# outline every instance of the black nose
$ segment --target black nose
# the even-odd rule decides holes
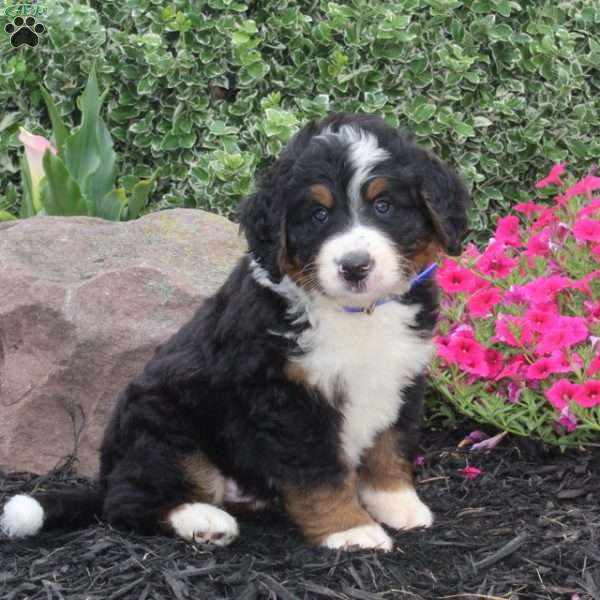
[[[344,279],[349,282],[356,283],[361,281],[367,277],[373,265],[373,261],[367,252],[359,251],[346,254],[339,262],[339,271]]]

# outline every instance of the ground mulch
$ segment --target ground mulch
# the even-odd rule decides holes
[[[340,552],[307,547],[283,514],[276,512],[257,514],[241,520],[241,538],[225,549],[197,546],[166,537],[147,537],[121,532],[102,524],[77,532],[44,534],[32,539],[12,541],[0,537],[0,599],[128,600],[311,599],[370,600],[383,599],[541,599],[600,600],[600,448],[561,453],[531,442],[507,438],[493,451],[477,452],[456,448],[466,431],[447,433],[426,432],[423,444],[424,464],[418,468],[420,494],[435,512],[436,522],[432,529],[395,533],[396,550],[387,554],[372,551]],[[13,493],[85,484],[65,467],[45,476],[26,474],[0,474],[0,502]],[[466,479],[461,470],[468,464],[483,471],[475,480]]]

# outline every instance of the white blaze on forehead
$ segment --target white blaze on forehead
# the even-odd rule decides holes
[[[349,125],[344,125],[335,133],[328,128],[324,129],[321,135],[327,137],[336,137],[346,144],[349,158],[353,171],[347,190],[353,209],[356,211],[360,205],[360,189],[374,166],[390,158],[389,152],[379,146],[376,136],[360,128]]]

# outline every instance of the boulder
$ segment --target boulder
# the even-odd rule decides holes
[[[79,474],[93,476],[98,468],[98,450],[105,423],[120,389],[141,370],[155,349],[190,318],[201,301],[216,290],[245,249],[236,225],[221,217],[199,210],[177,209],[154,213],[132,222],[116,223],[88,217],[39,217],[0,224],[0,470],[44,473],[75,452]]]

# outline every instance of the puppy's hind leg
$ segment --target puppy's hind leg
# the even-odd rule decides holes
[[[187,488],[191,491],[187,494],[194,502],[183,503],[168,513],[167,520],[176,535],[188,541],[203,543],[210,543],[221,546],[227,545],[237,537],[239,532],[235,518],[217,506],[223,503],[226,492],[226,480],[220,472],[200,450],[186,455],[179,461],[182,469]]]
[[[191,481],[184,462],[166,445],[154,440],[147,445],[139,441],[115,466],[106,479],[107,488],[103,510],[105,518],[112,524],[120,528],[129,529],[149,534],[170,532],[190,542],[227,545],[238,536],[238,527],[236,519],[210,502],[219,502],[219,492],[202,494],[198,487],[198,479]],[[206,490],[212,489],[218,479],[206,481]]]

